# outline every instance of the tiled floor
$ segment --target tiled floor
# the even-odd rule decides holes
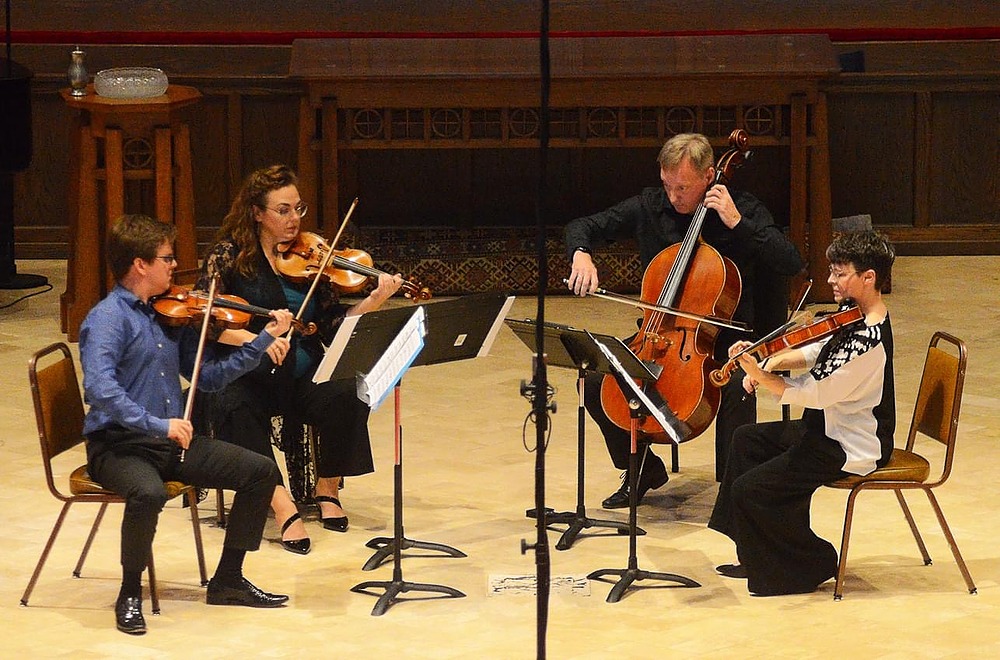
[[[70,574],[92,513],[81,506],[72,512],[27,609],[17,603],[60,506],[45,489],[26,374],[27,358],[37,349],[59,339],[59,296],[65,288],[65,263],[56,261],[20,261],[19,272],[48,275],[55,289],[0,310],[0,364],[6,385],[0,403],[0,500],[4,522],[0,561],[0,657],[267,657],[530,658],[537,654],[536,598],[511,591],[491,593],[490,585],[505,576],[534,576],[534,554],[521,554],[521,539],[534,543],[537,534],[523,511],[533,505],[534,426],[523,426],[530,406],[519,394],[519,381],[530,378],[530,354],[505,327],[489,356],[472,361],[414,369],[403,382],[401,411],[405,436],[405,530],[408,538],[448,544],[466,552],[466,559],[408,551],[401,565],[404,580],[452,586],[466,593],[466,598],[432,600],[411,592],[379,618],[370,614],[376,598],[349,591],[361,581],[392,579],[391,564],[365,573],[369,538],[392,535],[392,407],[386,403],[371,420],[378,472],[349,481],[342,495],[352,522],[347,535],[324,531],[310,510],[307,519],[315,550],[305,558],[282,551],[272,520],[262,550],[248,557],[246,574],[268,590],[291,594],[290,607],[276,611],[207,607],[198,583],[188,518],[173,502],[162,516],[155,546],[162,591],[162,615],[148,618],[149,633],[136,639],[115,631],[111,609],[118,587],[118,509],[109,513],[80,580]],[[967,341],[970,358],[955,471],[939,496],[978,587],[978,595],[969,595],[925,500],[914,496],[912,506],[935,562],[924,567],[903,518],[889,493],[869,493],[860,499],[844,601],[833,602],[831,581],[812,594],[765,599],[749,597],[742,582],[717,577],[712,567],[734,558],[730,541],[704,527],[715,496],[711,432],[680,447],[681,471],[639,508],[639,523],[649,534],[638,538],[638,567],[684,575],[702,584],[690,589],[641,582],[616,604],[604,602],[610,585],[581,579],[594,569],[627,566],[627,537],[585,535],[566,552],[553,549],[560,532],[548,534],[553,581],[545,643],[550,658],[760,657],[997,657],[1000,653],[1000,557],[995,540],[1000,516],[996,470],[1000,462],[1000,339],[997,334],[1000,257],[902,258],[897,261],[889,303],[896,337],[897,407],[901,428],[907,425],[926,343],[934,329],[946,329]],[[549,375],[557,390],[547,474],[548,503],[559,511],[574,507],[576,488],[576,401],[573,371],[553,369]],[[632,311],[606,301],[549,298],[546,319],[622,335],[632,327]],[[590,516],[626,520],[624,512],[602,512],[598,503],[619,484],[593,425],[587,423],[586,500]],[[845,494],[824,488],[814,499],[814,526],[824,537],[839,540]],[[203,532],[211,572],[223,539],[205,502]],[[534,300],[517,299],[511,317],[536,317]],[[760,404],[763,420],[779,416],[773,400]],[[24,292],[0,290],[0,307]],[[81,454],[67,463],[67,470],[84,460]]]

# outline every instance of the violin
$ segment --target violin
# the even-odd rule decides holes
[[[185,289],[179,286],[173,285],[164,293],[152,299],[151,304],[164,325],[176,327],[202,323],[209,296],[205,292]],[[214,327],[221,330],[246,328],[253,316],[269,317],[270,310],[249,304],[246,300],[234,295],[216,294],[212,303],[211,318]],[[291,323],[302,335],[310,335],[316,332],[316,323],[304,324],[295,318]]]
[[[276,266],[280,274],[293,281],[299,283],[309,281],[316,275],[326,258],[329,247],[322,237],[310,232],[303,231],[294,239],[287,243],[279,244]],[[386,273],[373,267],[373,261],[370,255],[362,249],[333,249],[333,254],[321,276],[328,280],[339,290],[346,293],[353,293],[361,290],[366,284],[369,278],[375,278]],[[402,287],[404,296],[414,301],[425,301],[431,298],[431,291],[418,282],[403,280]]]
[[[734,262],[703,241],[700,234],[708,211],[703,200],[696,209],[682,242],[665,248],[647,266],[642,282],[641,300],[657,308],[645,310],[641,328],[629,344],[629,349],[643,362],[657,365],[659,373],[657,380],[642,387],[654,388],[674,416],[670,426],[680,429],[683,441],[696,437],[709,427],[719,408],[720,392],[706,383],[709,374],[717,364],[714,359],[714,343],[719,331],[719,321],[731,320],[741,294],[741,276]],[[620,428],[631,429],[633,420],[632,407],[613,376],[607,375],[601,384],[601,404],[609,419]],[[717,161],[714,180],[705,190],[728,181],[734,169],[742,165],[749,156],[747,131],[737,128],[729,136],[730,148]],[[643,433],[649,442],[674,442],[652,415],[636,419],[636,430]],[[685,316],[677,315],[674,310],[684,312]]]
[[[797,348],[823,339],[843,328],[863,320],[864,316],[859,307],[851,307],[825,316],[806,325],[797,327],[771,339],[767,337],[743,350],[719,368],[711,372],[709,378],[711,383],[717,387],[721,387],[728,383],[732,373],[738,367],[738,357],[748,353],[760,360],[782,351]]]

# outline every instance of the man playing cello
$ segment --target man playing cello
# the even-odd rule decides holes
[[[723,256],[733,260],[742,278],[742,294],[732,319],[754,326],[755,296],[774,295],[778,292],[753,290],[758,271],[768,269],[784,275],[795,275],[804,265],[796,249],[775,224],[770,213],[758,199],[745,192],[730,191],[725,185],[712,185],[715,175],[712,145],[701,134],[677,134],[664,144],[657,159],[662,186],[646,188],[639,194],[597,214],[572,220],[565,228],[566,250],[573,266],[567,284],[576,295],[594,294],[599,285],[598,273],[592,257],[593,250],[606,243],[634,237],[644,270],[659,252],[681,241],[699,205],[707,209],[701,237]],[[721,480],[732,432],[738,426],[756,421],[756,403],[737,382],[723,387],[716,425],[716,479]],[[602,431],[615,468],[627,470],[630,447],[629,432],[613,423],[605,413],[599,398],[603,374],[591,373],[585,381],[585,407]],[[647,442],[641,461],[637,497],[640,502],[646,492],[664,485],[669,477],[662,460],[650,451]],[[603,501],[604,509],[628,507],[628,480],[623,477],[621,488]],[[725,361],[727,347],[740,337],[735,331],[722,330],[716,341],[716,360]]]

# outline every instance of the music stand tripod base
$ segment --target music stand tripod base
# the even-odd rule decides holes
[[[638,480],[637,436],[640,420],[648,414],[654,414],[653,407],[659,409],[636,384],[621,364],[613,364],[615,370],[613,374],[629,404],[630,414],[630,447],[628,476],[629,482],[629,553],[627,569],[599,569],[588,574],[588,580],[602,580],[606,576],[618,576],[619,580],[609,592],[605,602],[614,603],[619,601],[635,581],[650,580],[676,582],[681,586],[690,588],[702,586],[697,582],[678,574],[647,571],[638,568],[636,530],[638,496],[637,492]],[[593,337],[593,341],[605,352],[609,350]],[[661,426],[668,427],[661,420]]]
[[[449,586],[423,583],[408,582],[395,579],[389,581],[367,581],[351,587],[351,592],[373,595],[369,590],[377,588],[384,589],[384,593],[379,597],[372,611],[372,616],[381,616],[387,611],[388,607],[395,602],[400,594],[416,591],[442,594],[447,598],[458,598],[465,597],[464,593]]]
[[[363,566],[362,570],[369,571],[376,569],[387,561],[392,559],[396,544],[395,538],[390,537],[376,537],[367,542],[365,546],[377,550]],[[463,558],[468,556],[463,552],[445,544],[407,539],[404,535],[399,544],[400,550],[419,549],[440,552],[455,558]]]

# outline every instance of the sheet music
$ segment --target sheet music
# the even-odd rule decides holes
[[[515,296],[508,296],[502,308],[498,314],[495,321],[483,343],[477,357],[482,357],[487,355],[508,313],[510,308],[515,300]]]
[[[594,342],[612,365],[614,366],[621,377],[615,380],[627,383],[635,395],[668,435],[678,444],[684,440],[668,421],[660,408],[651,401],[647,395],[637,383],[627,376],[625,369],[618,359],[603,343],[592,337]]]
[[[423,348],[426,332],[426,314],[422,306],[417,308],[368,374],[358,374],[357,385],[358,397],[373,410],[377,409],[387,395],[395,386]]]
[[[328,381],[332,375],[339,359],[353,334],[355,328],[363,315],[354,315],[344,317],[330,346],[325,348],[323,359],[314,374],[312,379],[314,383],[320,383]]]

